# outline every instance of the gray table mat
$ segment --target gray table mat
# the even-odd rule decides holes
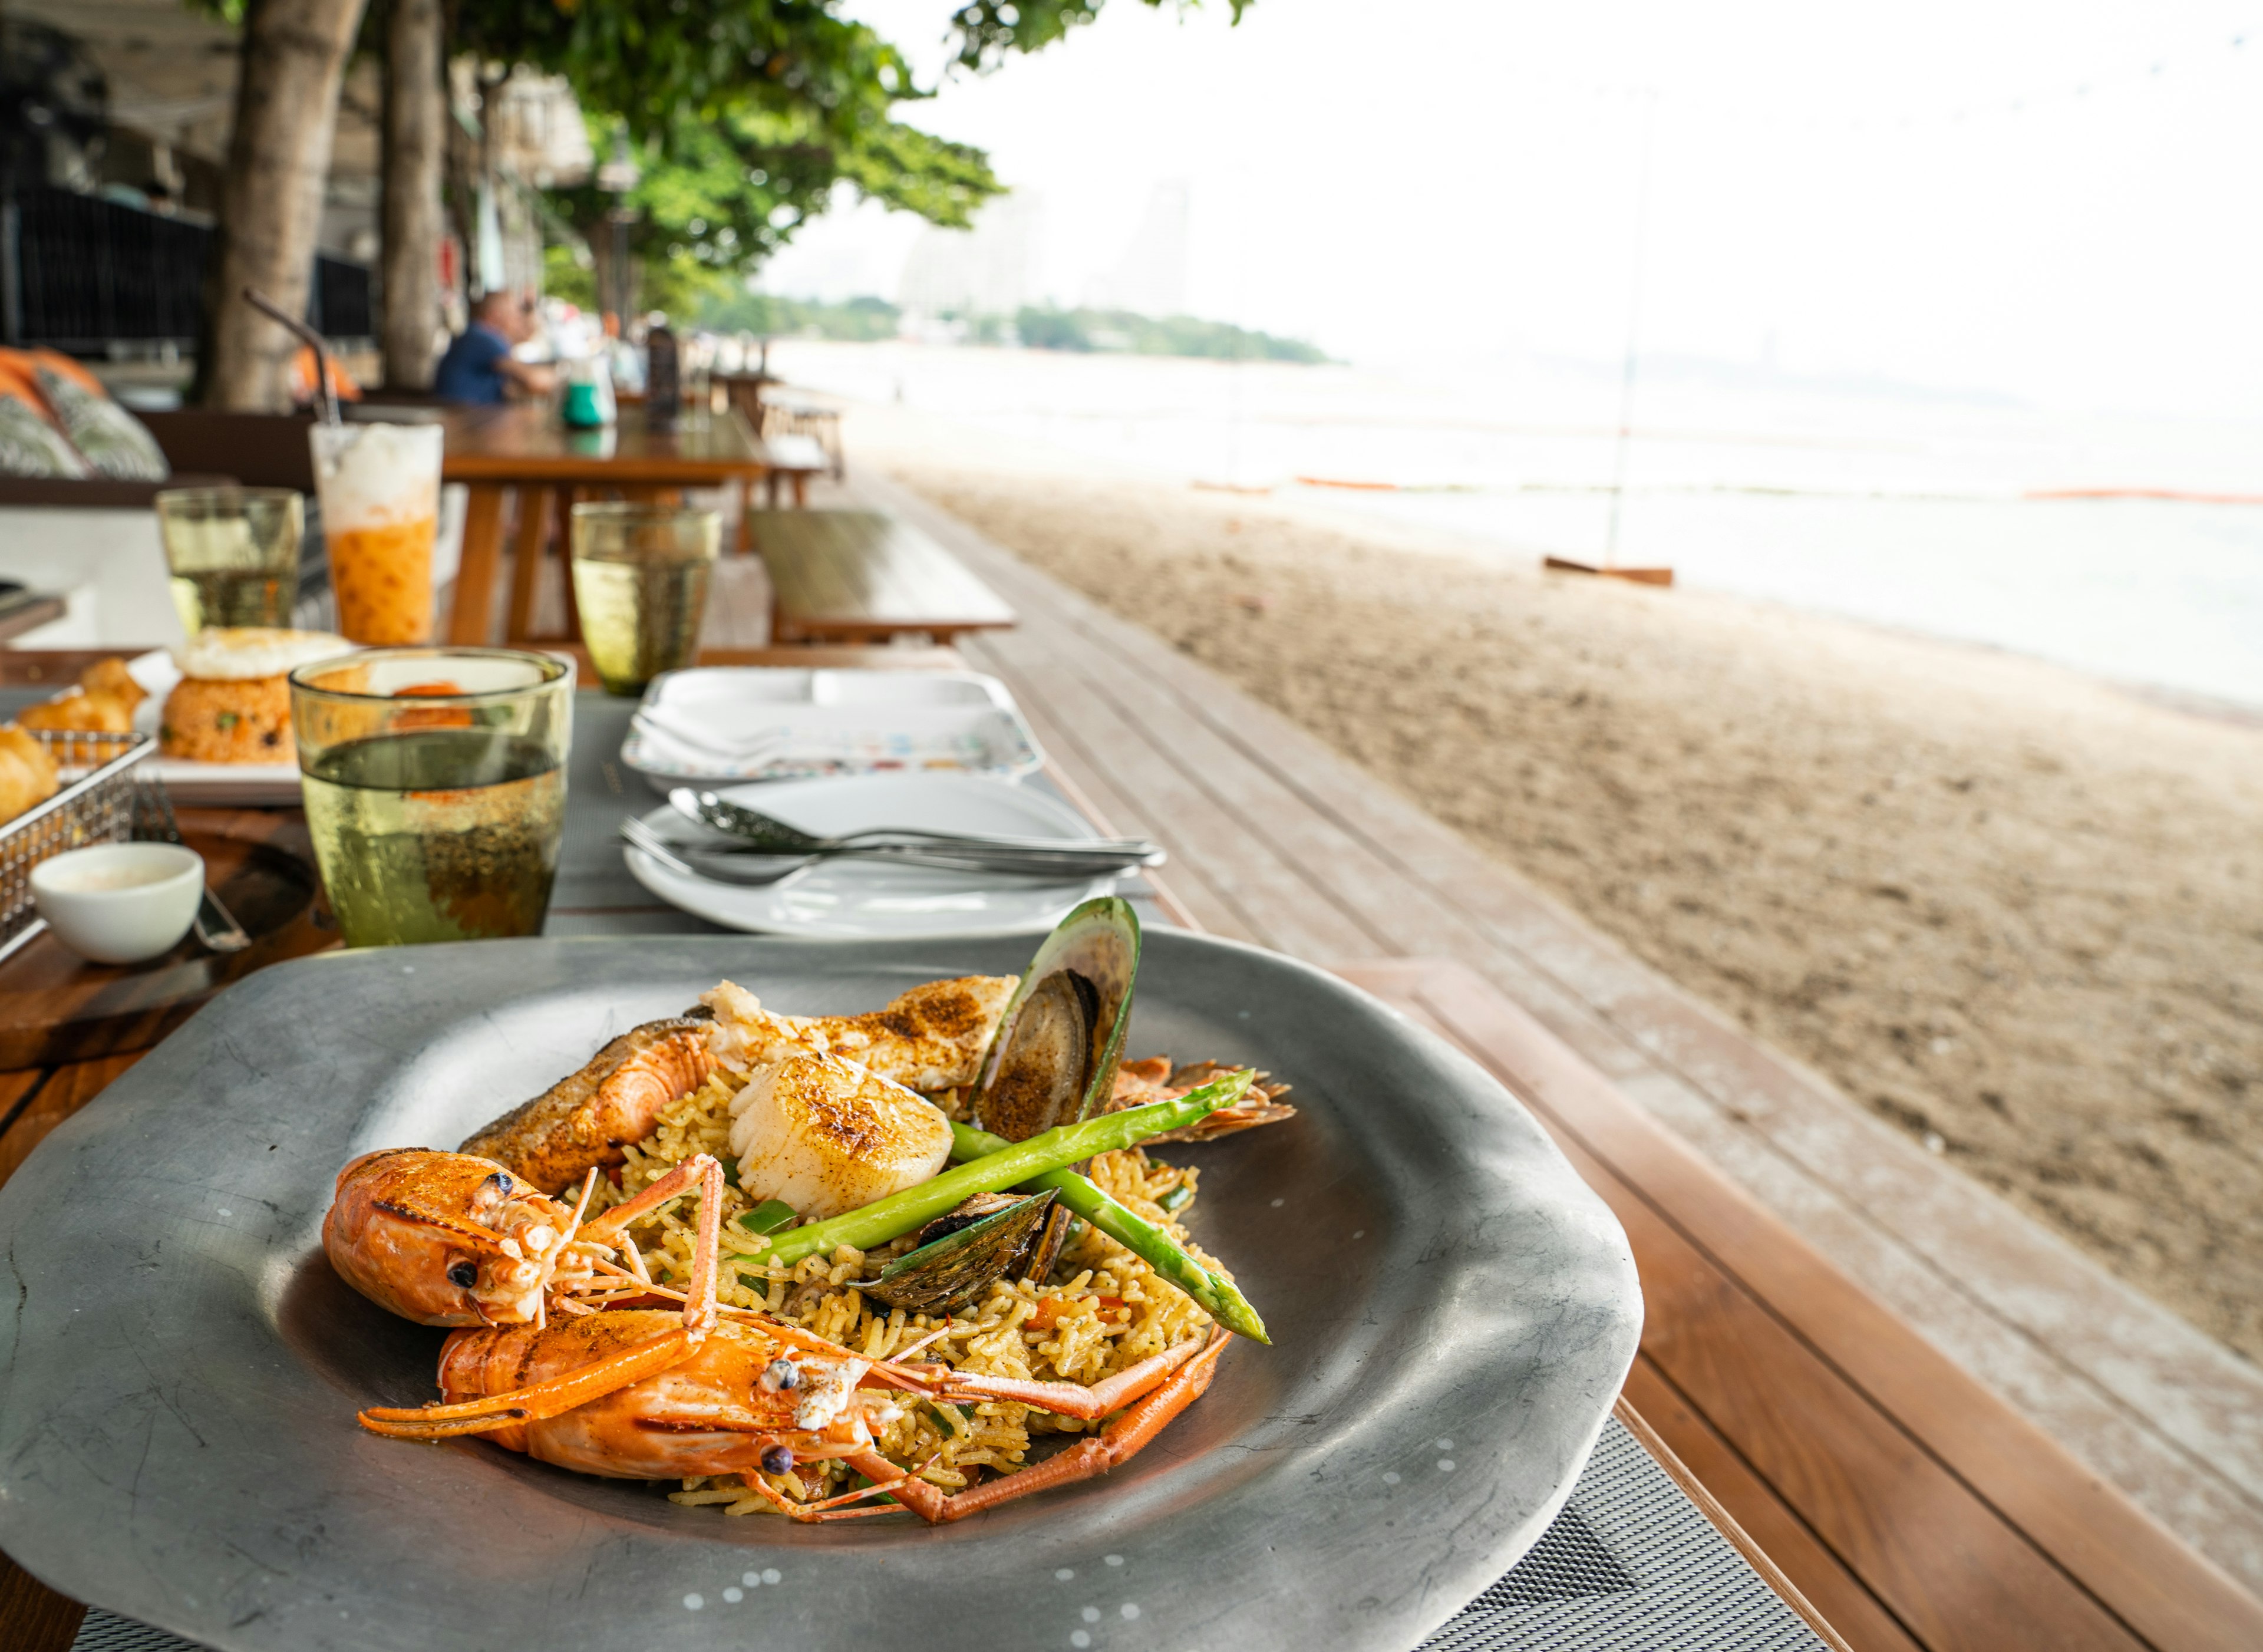
[[[640,775],[621,764],[618,754],[638,701],[585,690],[576,696],[574,742],[568,768],[567,818],[546,935],[727,933],[720,927],[668,906],[635,881],[626,870],[617,833],[623,815],[647,813],[665,801]],[[1117,891],[1133,904],[1143,924],[1167,923],[1144,878],[1121,879]],[[1065,802],[1068,801],[1043,772],[1026,778],[1021,784]]]
[[[1627,1652],[1636,1648],[1700,1652],[1819,1652],[1826,1644],[1765,1583],[1623,1426],[1611,1418],[1559,1516],[1522,1559],[1423,1644],[1419,1652]],[[195,1643],[97,1608],[89,1611],[71,1652],[205,1652]],[[1107,1652],[1096,1633],[1094,1652]]]
[[[1802,1652],[1825,1645],[1743,1560],[1621,1425],[1610,1420],[1563,1512],[1521,1561],[1425,1642],[1420,1652],[1584,1652],[1587,1648],[1754,1649],[1758,1652]],[[566,830],[547,935],[720,932],[716,927],[655,901],[625,870],[616,834],[621,815],[655,808],[662,800],[618,758],[634,702],[587,691],[577,697]],[[194,1643],[96,1608],[89,1611],[72,1652],[200,1652]],[[1132,879],[1122,888],[1146,922],[1165,922],[1143,880]],[[1042,774],[1024,783],[1059,796]]]

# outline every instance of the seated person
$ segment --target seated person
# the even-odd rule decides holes
[[[471,326],[452,341],[436,369],[432,392],[440,400],[462,403],[500,404],[509,400],[513,390],[527,395],[546,394],[554,378],[549,367],[520,362],[510,354],[513,345],[533,335],[534,301],[531,297],[500,289],[483,295],[474,304]]]

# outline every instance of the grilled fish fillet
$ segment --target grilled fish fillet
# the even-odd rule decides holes
[[[755,996],[727,981],[702,997],[717,1019],[711,1047],[722,1065],[736,1072],[783,1058],[798,1047],[845,1056],[883,1077],[916,1090],[931,1091],[972,1083],[1018,982],[1015,977],[965,977],[932,982],[907,989],[878,1011],[850,1017],[789,1017],[764,1011]]]
[[[934,1105],[854,1061],[799,1049],[781,1060],[753,1067],[749,1081],[731,1102],[730,1148],[739,1157],[739,1185],[752,1200],[782,1199],[806,1220],[820,1220],[850,1211],[934,1177],[947,1162],[951,1139],[948,1120]]]
[[[663,1107],[704,1083],[715,1069],[707,1044],[712,1022],[704,1010],[645,1024],[610,1041],[588,1063],[532,1100],[485,1127],[462,1144],[461,1152],[495,1161],[545,1193],[554,1194],[582,1179],[591,1167],[609,1168],[625,1162],[624,1148],[652,1134]]]

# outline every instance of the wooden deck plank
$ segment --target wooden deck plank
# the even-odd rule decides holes
[[[1153,672],[1103,648],[1079,651],[1086,679],[1117,708],[1124,721],[1150,731],[1179,767],[1240,818],[1253,839],[1334,904],[1370,938],[1371,949],[1392,954],[1462,956],[1493,950],[1492,943],[1428,887],[1409,881],[1368,841],[1308,807],[1271,769],[1248,762],[1247,752],[1169,689]],[[1066,616],[1033,606],[1031,613],[1060,624]]]
[[[1059,722],[1073,727],[1088,750],[1105,750],[1110,768],[1125,781],[1124,787],[1153,800],[1157,835],[1176,859],[1196,862],[1210,872],[1211,884],[1233,905],[1244,929],[1263,944],[1305,958],[1359,956],[1374,949],[1375,941],[1326,902],[1317,902],[1307,880],[1268,856],[1245,854],[1247,825],[1196,779],[1187,774],[1146,730],[1124,720],[1115,706],[1089,682],[1078,659],[1058,652],[1037,627],[1027,627],[997,644],[1018,659],[1042,664]]]
[[[1623,1392],[1686,1466],[1787,1575],[1840,1634],[1859,1652],[1924,1652],[1924,1648],[1799,1516],[1660,1373],[1653,1360],[1638,1355]]]
[[[1059,721],[1031,680],[996,648],[995,637],[967,638],[961,646],[970,663],[1001,678],[1012,692],[1049,762],[1066,775],[1119,834],[1146,835],[1168,846],[1150,801],[1118,788],[1116,776],[1095,762],[1070,726]],[[1212,885],[1198,862],[1174,855],[1164,875],[1193,923],[1206,931],[1243,941],[1255,938],[1238,911]]]
[[[2263,1606],[1974,1381],[1553,1040],[1539,1024],[1464,968],[1385,963],[1354,975],[1422,1002],[1530,1104],[1609,1198],[1636,1241],[1660,1336],[1645,1341],[1660,1369],[1928,1646],[1958,1646],[1909,1604],[1957,1576],[1920,1563],[1858,1512],[1819,1513],[1835,1497],[1834,1475],[1811,1456],[1817,1439],[1863,1441],[1863,1487],[1901,1485],[1927,1509],[1949,1493],[1916,1461],[1860,1429],[1857,1402],[1893,1423],[1905,1442],[2065,1579],[2079,1579],[2103,1623],[2158,1648],[2263,1647]],[[1780,1411],[1796,1399],[1837,1418],[1832,1431],[1784,1431]],[[1776,1347],[1764,1383],[1720,1348]],[[2071,1637],[2099,1629],[2077,1616],[2053,1631]],[[2032,1587],[2031,1566],[1998,1575]],[[1766,1325],[1736,1304],[1766,1303]],[[1841,1391],[1833,1395],[1816,1373],[1829,1373]]]
[[[1515,1009],[1464,967],[1436,960],[1370,961],[1339,970],[1486,1063],[1519,1094],[1626,1228],[1643,1280],[1646,1312],[1641,1356],[1748,1470],[1712,1492],[1748,1532],[1804,1529],[1811,1540],[1773,1554],[1798,1589],[1862,1651],[1915,1642],[1930,1652],[2079,1647],[2095,1652],[2141,1645],[1999,1517],[1785,1330],[1770,1308],[1694,1247],[1652,1201],[1699,1208],[1736,1192],[1706,1167],[1666,1187],[1630,1185],[1519,1079],[1550,1035],[1533,1020],[1493,1013]],[[1588,1069],[1582,1113],[1618,1110],[1659,1131]],[[1578,1059],[1558,1047],[1568,1071]],[[1703,1433],[1682,1435],[1702,1449]]]

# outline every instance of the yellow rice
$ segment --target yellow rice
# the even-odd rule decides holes
[[[946,1333],[913,1356],[976,1373],[1092,1384],[1210,1329],[1211,1315],[1134,1254],[1082,1223],[1045,1283],[994,1281],[987,1296],[953,1313]],[[719,1301],[766,1312],[871,1359],[885,1359],[935,1330],[936,1321],[869,1301],[850,1283],[868,1272],[864,1254],[845,1246],[749,1282],[738,1266],[720,1269]],[[875,1434],[881,1453],[945,1490],[961,1489],[990,1471],[1008,1474],[1024,1461],[1033,1432],[1074,1433],[1099,1426],[1011,1402],[912,1405]],[[601,1180],[595,1206],[602,1208],[635,1193],[682,1160],[703,1150],[727,1163],[731,1080],[720,1075],[665,1110],[655,1133],[628,1150],[618,1189]],[[1191,1243],[1178,1220],[1191,1207],[1191,1198],[1173,1215],[1157,1201],[1183,1185],[1191,1195],[1198,1171],[1166,1164],[1135,1148],[1097,1156],[1088,1169],[1093,1180],[1117,1199],[1166,1229],[1205,1265],[1225,1272]],[[655,1280],[681,1288],[689,1277],[697,1214],[688,1200],[629,1229]],[[687,1478],[671,1500],[739,1515],[777,1511],[737,1474]],[[849,1470],[823,1460],[763,1479],[792,1499],[813,1501],[847,1489]],[[726,1263],[736,1228],[731,1220],[755,1202],[735,1187],[725,1189]],[[916,1243],[908,1235],[872,1253],[872,1269]],[[1048,1329],[1024,1328],[1049,1298],[1056,1302]],[[936,1099],[952,1112],[959,1098],[949,1093]]]

